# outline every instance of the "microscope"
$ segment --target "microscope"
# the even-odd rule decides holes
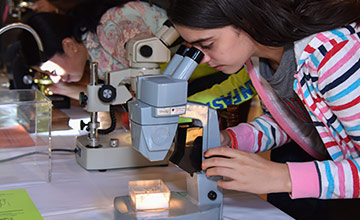
[[[88,134],[76,137],[76,147],[77,151],[76,158],[77,162],[84,168],[88,170],[103,170],[120,168],[139,167],[159,165],[167,165],[169,161],[164,158],[164,160],[155,162],[149,161],[133,148],[130,133],[119,130],[115,130],[116,122],[114,110],[114,105],[124,104],[133,97],[127,86],[131,84],[131,89],[136,90],[136,76],[160,74],[161,70],[159,64],[168,62],[170,59],[170,51],[168,47],[179,37],[178,33],[169,21],[166,21],[154,36],[150,37],[144,37],[132,39],[126,43],[127,58],[129,62],[129,68],[117,71],[110,72],[105,75],[103,84],[98,83],[97,63],[92,63],[90,67],[91,76],[90,83],[87,87],[87,95],[80,94],[80,102],[90,114],[90,122],[86,124],[82,122],[81,127],[87,129]],[[105,129],[99,129],[99,123],[97,119],[98,112],[109,112],[112,122],[110,127]]]
[[[32,1],[16,0],[9,0],[7,1],[8,9],[8,13],[11,17],[16,19],[20,21],[22,20],[23,13],[27,11],[28,10],[32,10],[33,6],[34,3]]]
[[[217,112],[203,104],[187,102],[187,81],[194,70],[203,57],[202,52],[193,47],[189,49],[182,46],[161,75],[143,76],[138,76],[137,99],[128,102],[130,116],[131,134],[133,146],[143,155],[151,161],[160,161],[164,159],[172,148],[175,140],[175,148],[170,160],[181,168],[189,173],[187,177],[187,193],[171,192],[169,207],[164,210],[136,210],[131,197],[127,196],[116,197],[114,201],[115,219],[129,220],[134,219],[172,219],[176,220],[191,219],[197,219],[218,220],[222,218],[222,202],[223,198],[221,189],[217,185],[218,177],[207,177],[205,173],[201,168],[201,162],[204,158],[204,152],[210,148],[220,146],[220,135]],[[202,127],[202,135],[195,139],[192,150],[186,149],[184,138],[184,127],[190,127],[190,125],[179,124],[179,117],[191,118],[194,126]],[[184,157],[188,157],[188,161],[183,163]],[[188,168],[189,163],[193,168]]]

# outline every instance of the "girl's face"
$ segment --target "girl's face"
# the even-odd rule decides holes
[[[56,83],[61,80],[61,81],[69,83],[72,82],[78,82],[82,78],[84,71],[86,62],[88,58],[88,54],[86,48],[81,44],[79,44],[75,51],[70,51],[64,48],[65,54],[56,54],[50,59],[46,62],[41,65],[40,68],[43,71],[50,73],[50,77],[52,81]]]
[[[211,67],[228,74],[236,73],[251,56],[255,55],[256,49],[255,41],[245,32],[230,26],[226,26],[221,28],[211,29],[202,29],[186,27],[181,25],[174,25],[184,40],[201,50],[205,55],[202,61],[208,63]]]
[[[48,72],[50,73],[50,77],[55,84],[61,80],[62,81],[68,83],[72,82],[76,82],[80,80],[83,74],[83,71],[84,67],[81,68],[80,64],[78,63],[75,64],[65,56],[63,55],[56,54],[50,59],[46,62],[41,65],[40,69],[43,71]]]

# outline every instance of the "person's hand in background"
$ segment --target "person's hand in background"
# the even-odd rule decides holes
[[[76,83],[68,83],[60,81],[58,83],[54,83],[48,86],[48,87],[53,94],[55,94],[67,96],[78,101],[80,92],[84,92],[86,95],[86,86]]]
[[[47,0],[38,0],[33,4],[32,9],[33,10],[36,12],[53,12],[58,13],[59,11],[54,5]]]

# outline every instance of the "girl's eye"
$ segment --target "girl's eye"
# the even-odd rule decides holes
[[[211,43],[207,45],[201,45],[199,46],[203,49],[211,49],[212,45],[212,43]]]

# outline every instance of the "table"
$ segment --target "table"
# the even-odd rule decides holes
[[[132,180],[155,179],[162,179],[171,191],[186,191],[186,173],[173,165],[156,167],[136,168],[109,170],[105,172],[93,171],[88,171],[79,166],[76,161],[74,154],[69,153],[53,152],[52,169],[52,178],[51,183],[33,184],[6,186],[0,186],[0,190],[15,189],[25,188],[36,206],[45,220],[79,220],[88,219],[95,220],[114,219],[113,206],[113,200],[115,197],[128,194],[128,181]],[[293,219],[256,195],[252,194],[232,191],[224,191],[224,219],[289,219]],[[52,131],[53,148],[75,149],[75,136],[79,135],[81,131],[73,130]],[[18,170],[19,175],[21,175],[22,170]]]

